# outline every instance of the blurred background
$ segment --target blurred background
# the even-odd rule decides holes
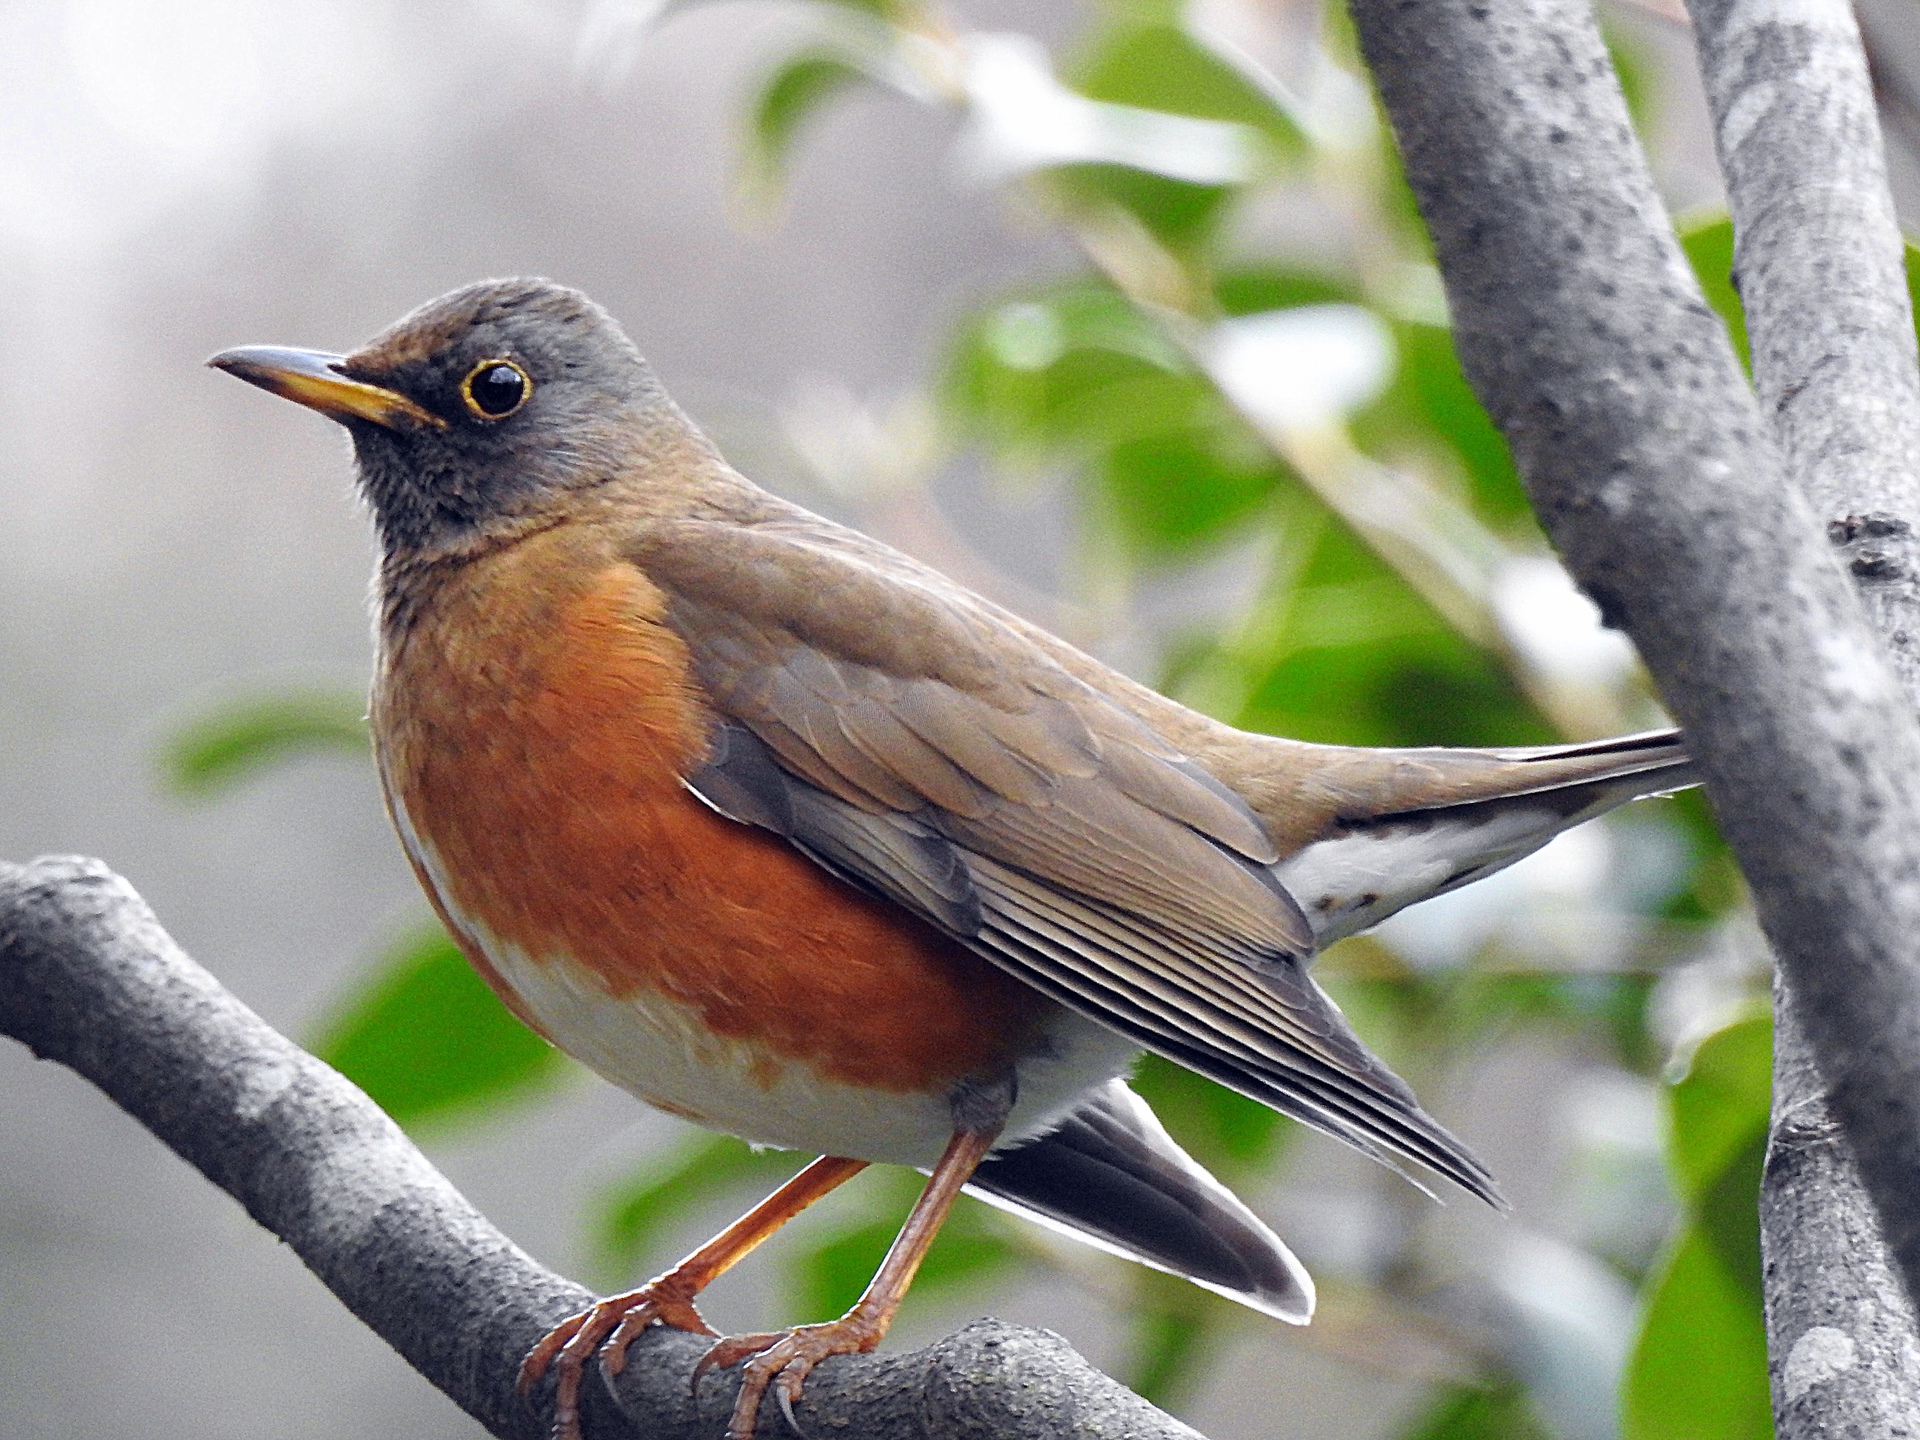
[[[1046,3],[605,3],[16,0],[0,6],[0,437],[0,856],[92,852],[132,879],[186,949],[262,1015],[359,1078],[487,1214],[542,1261],[607,1290],[652,1273],[799,1166],[655,1115],[518,1031],[437,938],[385,821],[361,733],[371,549],[337,428],[199,367],[212,350],[255,341],[347,349],[418,302],[478,276],[539,272],[585,288],[623,321],[678,398],[761,484],[879,535],[1193,705],[1247,727],[1351,743],[1527,744],[1661,724],[1631,651],[1572,589],[1532,525],[1509,461],[1454,364],[1441,291],[1344,25],[1310,0],[1050,0]],[[1768,1434],[1754,1197],[1767,1102],[1766,954],[1702,805],[1650,801],[1328,954],[1318,972],[1365,1034],[1502,1176],[1515,1214],[1429,1200],[1388,1173],[1170,1066],[1148,1064],[1139,1080],[1176,1134],[1263,1212],[1317,1274],[1323,1310],[1303,1332],[963,1204],[893,1333],[906,1346],[983,1313],[1048,1327],[1218,1440],[1264,1437],[1729,1437]],[[270,1237],[80,1080],[0,1046],[0,1437],[469,1437],[481,1433],[362,1328]],[[1656,6],[1602,9],[1657,175],[1710,292],[1737,326],[1710,142],[1684,26]],[[827,1317],[857,1294],[910,1201],[916,1177],[872,1172],[806,1216],[713,1290],[706,1312],[724,1330]],[[1903,203],[1914,207],[1915,68],[1899,23],[1873,18]]]

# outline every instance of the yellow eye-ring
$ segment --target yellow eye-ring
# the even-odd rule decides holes
[[[508,358],[493,358],[481,362],[468,373],[460,387],[461,398],[470,412],[478,418],[493,421],[504,419],[519,410],[530,397],[533,388],[531,379],[517,363]]]

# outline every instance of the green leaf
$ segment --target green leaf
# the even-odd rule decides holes
[[[1653,63],[1645,48],[1611,26],[1603,25],[1603,38],[1618,77],[1633,124],[1645,135],[1653,119],[1652,107],[1656,92],[1652,83]]]
[[[857,1300],[878,1269],[898,1230],[898,1223],[875,1219],[841,1231],[825,1240],[810,1246],[793,1262],[788,1279],[796,1314],[823,1319],[845,1313]]]
[[[1709,304],[1721,317],[1727,326],[1734,348],[1743,365],[1750,369],[1750,344],[1741,303],[1733,284],[1734,234],[1731,220],[1723,216],[1702,221],[1681,230],[1681,244]]]
[[[1701,791],[1695,789],[1673,797],[1661,806],[1669,821],[1680,827],[1695,858],[1686,885],[1668,898],[1659,911],[1661,918],[1675,922],[1698,924],[1716,919],[1745,901],[1745,884]]]
[[[694,1132],[664,1156],[655,1159],[634,1176],[609,1189],[598,1202],[591,1235],[596,1269],[623,1284],[642,1266],[662,1269],[672,1257],[653,1253],[661,1232],[683,1217],[688,1208],[724,1193],[758,1184],[769,1193],[801,1168],[791,1152],[758,1151],[734,1137]]]
[[[1771,1072],[1771,1020],[1763,1013],[1717,1031],[1695,1050],[1685,1075],[1670,1091],[1669,1164],[1687,1205],[1682,1225],[1646,1291],[1641,1329],[1625,1382],[1623,1418],[1626,1440],[1743,1440],[1771,1435],[1757,1206],[1767,1133]]]
[[[1110,286],[1080,285],[1015,297],[968,322],[956,337],[946,369],[942,400],[964,434],[984,440],[1003,455],[1048,457],[1064,447],[1085,454],[1089,449],[1184,424],[1211,393],[1177,349]]]
[[[1641,1328],[1624,1385],[1622,1428],[1625,1440],[1764,1440],[1772,1434],[1764,1321],[1757,1302],[1740,1277],[1730,1274],[1712,1243],[1697,1226],[1686,1226],[1652,1283]]]
[[[1168,558],[1229,533],[1258,512],[1265,497],[1288,476],[1285,468],[1249,445],[1241,454],[1232,452],[1217,433],[1199,428],[1115,444],[1094,469],[1094,479],[1102,486],[1129,549],[1145,561]]]
[[[1180,1278],[1135,1265],[1128,1272],[1132,1282],[1132,1300],[1128,1307],[1129,1345],[1121,1376],[1123,1383],[1141,1397],[1164,1409],[1177,1409],[1188,1400],[1219,1353],[1223,1333],[1246,1314],[1239,1307]]]
[[[1695,1199],[1696,1229],[1711,1246],[1726,1276],[1741,1288],[1758,1315],[1763,1304],[1763,1267],[1758,1206],[1766,1153],[1766,1134],[1763,1128],[1738,1150],[1713,1182]]]
[[[1533,524],[1530,504],[1504,439],[1476,397],[1461,368],[1450,332],[1444,327],[1399,320],[1393,327],[1400,362],[1393,382],[1381,399],[1354,420],[1355,439],[1372,453],[1385,454],[1399,446],[1437,439],[1451,450],[1471,482],[1473,508],[1488,522],[1508,528]]]
[[[1170,682],[1177,688],[1192,674],[1239,668],[1244,698],[1218,717],[1243,728],[1325,743],[1360,745],[1467,745],[1545,743],[1556,737],[1494,653],[1480,649],[1454,632],[1436,611],[1343,524],[1330,518],[1303,546],[1306,557],[1288,591],[1263,598],[1276,618],[1262,644],[1239,653],[1230,638],[1209,650],[1187,650]]]
[[[1076,285],[1011,299],[972,321],[956,339],[943,394],[949,414],[964,435],[981,440],[1008,465],[1071,462],[1081,469],[1130,554],[1149,563],[1161,562],[1221,537],[1259,513],[1265,500],[1291,473],[1159,329],[1109,286]]]
[[[217,795],[269,765],[299,753],[332,752],[368,758],[370,751],[364,700],[347,692],[315,690],[286,692],[233,702],[188,723],[166,742],[159,758],[164,776],[177,792],[197,799]]]
[[[1200,43],[1177,24],[1149,23],[1118,27],[1102,37],[1074,70],[1075,89],[1095,100],[1199,118],[1245,124],[1259,131],[1284,155],[1298,156],[1308,149],[1308,140],[1278,92]]]
[[[311,1050],[355,1082],[398,1122],[410,1128],[427,1128],[468,1119],[507,1100],[526,1096],[552,1085],[566,1069],[563,1056],[513,1016],[474,971],[442,928],[422,929],[393,947],[362,985],[319,1025]]]
[[[1171,19],[1171,11],[1158,8],[1134,12],[1107,28],[1068,75],[1075,88],[1093,100],[1147,111],[1244,126],[1263,138],[1276,158],[1294,158],[1306,153],[1309,143],[1276,87],[1252,69],[1239,67],[1204,45]],[[1197,183],[1114,164],[1069,164],[1048,170],[1045,181],[1066,209],[1098,211],[1116,206],[1134,216],[1162,246],[1176,255],[1190,257],[1204,248],[1245,186]]]
[[[1764,1138],[1769,1118],[1771,1077],[1771,1018],[1761,1013],[1716,1032],[1696,1047],[1684,1077],[1673,1086],[1670,1097],[1672,1124],[1669,1149],[1673,1171],[1684,1197],[1697,1203],[1757,1136]]]
[[[766,79],[747,113],[746,163],[750,185],[767,190],[777,187],[798,130],[818,110],[850,86],[866,78],[863,71],[836,51],[808,51],[784,60]]]
[[[1428,1409],[1421,1413],[1403,1436],[1403,1440],[1551,1440],[1551,1434],[1535,1415],[1522,1387],[1509,1383],[1491,1388],[1459,1385],[1442,1388]]]
[[[1214,281],[1214,297],[1224,315],[1239,316],[1311,305],[1361,302],[1360,292],[1351,283],[1317,272],[1277,266],[1239,268],[1219,274]]]
[[[1240,190],[1236,187],[1177,179],[1128,166],[1106,163],[1079,163],[1056,166],[1043,173],[1057,200],[1069,210],[1099,212],[1113,205],[1133,215],[1157,242],[1175,255],[1192,257],[1212,238]]]
[[[1434,622],[1433,629],[1348,644],[1295,649],[1261,679],[1236,723],[1246,728],[1320,743],[1385,746],[1542,744],[1556,738],[1497,659]]]

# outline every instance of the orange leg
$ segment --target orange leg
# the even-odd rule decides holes
[[[529,1352],[520,1369],[519,1388],[524,1395],[552,1366],[557,1373],[553,1430],[554,1440],[580,1440],[578,1403],[585,1365],[606,1341],[601,1363],[611,1375],[623,1369],[627,1346],[650,1324],[657,1322],[699,1334],[716,1335],[693,1307],[695,1296],[794,1216],[866,1167],[865,1161],[834,1157],[816,1159],[736,1222],[667,1271],[630,1292],[603,1300],[560,1323]]]
[[[990,1148],[999,1131],[956,1130],[921,1195],[870,1284],[851,1310],[837,1321],[772,1333],[722,1338],[698,1363],[694,1384],[709,1368],[728,1367],[746,1360],[743,1382],[726,1434],[728,1440],[751,1440],[762,1398],[771,1384],[782,1409],[798,1434],[792,1408],[811,1369],[828,1356],[871,1352],[885,1335],[920,1264],[960,1192]]]

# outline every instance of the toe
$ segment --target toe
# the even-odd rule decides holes
[[[525,1395],[540,1381],[555,1358],[592,1314],[590,1309],[569,1317],[551,1330],[532,1347],[523,1360],[518,1373],[517,1387],[520,1394]]]
[[[796,1361],[781,1372],[773,1384],[774,1394],[784,1418],[793,1433],[804,1438],[804,1434],[794,1409],[806,1376],[813,1368],[810,1362],[802,1369],[798,1369],[800,1362]]]
[[[713,1334],[686,1294],[654,1281],[633,1292],[601,1301],[560,1323],[532,1348],[522,1363],[518,1379],[519,1392],[526,1395],[550,1370],[554,1377],[552,1440],[580,1440],[578,1405],[586,1366],[605,1345],[605,1361],[609,1373],[617,1375],[624,1366],[626,1349],[642,1330],[656,1321],[700,1333]]]

